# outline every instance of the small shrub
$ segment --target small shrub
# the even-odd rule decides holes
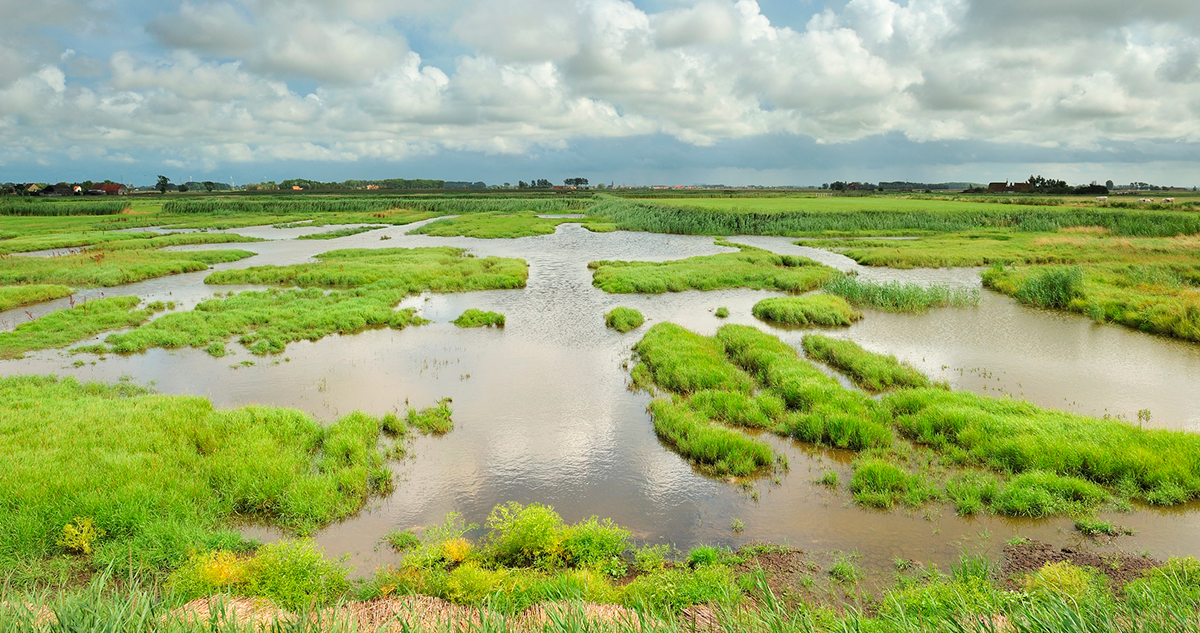
[[[460,537],[443,542],[441,547],[444,560],[451,563],[461,563],[465,561],[472,551],[472,544],[464,538]]]
[[[169,576],[168,585],[173,593],[185,602],[196,598],[222,593],[233,593],[247,581],[246,560],[240,559],[232,552],[223,549],[193,555]]]
[[[263,546],[254,557],[246,563],[246,595],[268,598],[285,608],[296,610],[325,604],[341,595],[348,587],[347,576],[348,570],[338,563],[324,559],[323,550],[310,540],[285,540]]]
[[[641,326],[644,322],[644,317],[638,310],[625,307],[617,307],[606,314],[605,319],[607,327],[622,333],[628,332]]]
[[[595,516],[579,523],[565,528],[561,545],[565,562],[574,567],[594,569],[610,576],[618,577],[624,575],[626,566],[622,557],[629,548],[631,533],[607,519],[599,521]]]
[[[75,517],[74,521],[64,525],[62,532],[57,544],[70,553],[88,555],[92,553],[93,546],[97,541],[105,536],[106,531],[95,526],[91,517]]]
[[[487,312],[472,308],[467,310],[461,315],[453,321],[454,325],[461,328],[494,327],[503,328],[505,325],[505,315],[494,312]]]

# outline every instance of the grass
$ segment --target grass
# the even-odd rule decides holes
[[[722,306],[717,308],[714,314],[718,318],[724,319],[728,317],[730,313],[727,307]]]
[[[739,288],[778,290],[794,293],[807,292],[823,285],[841,273],[803,257],[777,255],[761,249],[718,241],[719,245],[738,248],[740,252],[695,257],[668,262],[601,261],[589,263],[589,268],[593,270],[593,285],[609,293],[643,293],[654,294],[692,290],[711,290]]]
[[[158,347],[170,349],[188,347],[203,349],[218,357],[225,353],[224,342],[233,337],[253,354],[263,355],[283,352],[288,344],[304,340],[315,341],[333,334],[352,334],[369,328],[388,327],[396,329],[427,323],[411,308],[397,311],[393,308],[408,294],[401,290],[372,287],[366,289],[326,292],[316,288],[307,289],[252,291],[240,293],[231,297],[210,299],[199,303],[193,310],[168,314],[129,332],[111,335],[104,340],[108,347],[93,351],[132,354]]]
[[[426,434],[441,436],[453,430],[451,398],[445,398],[438,401],[436,405],[419,410],[408,407],[405,420],[408,426],[417,428]]]
[[[391,479],[378,446],[381,422],[373,417],[355,412],[326,427],[295,410],[260,407],[218,410],[205,398],[155,395],[129,384],[104,385],[48,376],[25,376],[0,379],[0,515],[0,558],[11,582],[37,582],[116,564],[153,572],[180,566],[192,552],[248,547],[231,526],[235,517],[254,518],[302,534],[357,512],[370,494],[390,489]],[[86,553],[65,545],[64,526],[80,526],[85,520],[96,528]]]
[[[440,219],[412,230],[410,234],[420,234],[443,237],[454,237],[459,236],[484,239],[509,239],[552,234],[560,224],[571,222],[580,223],[581,219],[559,218],[542,218],[534,213],[513,213],[481,212],[449,218]]]
[[[642,326],[644,322],[644,318],[641,312],[633,308],[623,307],[619,306],[608,312],[605,316],[606,327],[624,333],[634,330]]]
[[[324,232],[302,235],[296,238],[302,240],[325,240],[351,236],[383,228],[385,226],[365,226],[361,227],[351,227]]]
[[[750,438],[739,432],[716,425],[684,403],[663,399],[655,399],[650,404],[649,409],[653,417],[656,435],[676,452],[708,474],[716,476],[748,476],[763,472],[771,467],[775,460],[774,451],[764,442]]]
[[[827,364],[847,375],[859,387],[874,393],[878,393],[899,388],[926,388],[932,386],[931,381],[922,373],[906,363],[901,363],[894,356],[871,353],[849,340],[837,339],[815,334],[805,335],[803,342],[803,348],[808,356],[814,360]]]
[[[106,331],[135,327],[148,320],[155,311],[149,308],[136,309],[142,300],[135,296],[122,296],[83,302],[73,308],[55,311],[35,320],[22,323],[9,332],[0,332],[0,359],[18,358],[27,352],[64,347],[90,338]]]
[[[854,462],[854,470],[849,487],[855,501],[859,504],[872,507],[889,509],[899,502],[910,507],[918,507],[928,501],[939,497],[939,493],[931,483],[919,475],[915,475],[888,460],[872,457],[863,457]]]
[[[831,294],[840,296],[857,306],[869,306],[890,312],[923,313],[934,307],[966,307],[978,305],[981,297],[978,290],[955,288],[942,284],[923,286],[915,283],[894,281],[888,282],[877,282],[861,279],[855,276],[843,276],[834,279],[824,286],[825,291]]]
[[[528,267],[524,260],[498,257],[476,258],[462,249],[447,247],[426,248],[344,249],[316,255],[318,262],[286,266],[265,266],[215,272],[204,281],[209,284],[250,284],[292,286],[304,288],[361,288],[372,284],[413,294],[426,291],[443,293],[482,290],[524,288],[528,275]]]
[[[5,198],[0,200],[0,216],[91,216],[120,214],[129,207],[129,202],[125,200],[104,200],[88,199],[76,200],[72,199],[51,201],[47,200],[26,198]]]
[[[254,253],[242,250],[198,251],[128,250],[95,250],[56,257],[7,257],[0,261],[0,284],[8,285],[49,284],[76,287],[109,287],[128,284],[164,276],[202,271],[213,264],[232,262],[251,257]]]
[[[72,226],[70,222],[63,222],[56,219],[52,221],[33,223],[25,221],[9,224],[1,234],[10,236],[0,243],[0,253],[8,254],[60,249],[81,249],[76,255],[82,254],[85,247],[93,255],[100,251],[152,250],[173,246],[256,242],[263,240],[233,234],[213,233],[185,233],[167,234],[145,231],[116,231],[107,229],[128,228],[121,226],[108,226],[101,230],[94,226]]]
[[[633,349],[641,361],[634,369],[635,379],[644,374],[649,383],[669,391],[684,394],[713,389],[745,394],[751,393],[755,384],[752,378],[726,358],[724,348],[717,340],[699,335],[672,323],[659,323],[649,329]]]
[[[854,310],[846,300],[839,296],[826,294],[815,294],[798,297],[776,297],[764,299],[754,305],[752,312],[755,317],[765,321],[792,326],[848,326],[862,318],[862,314]]]
[[[72,295],[72,289],[65,286],[49,284],[36,284],[38,285],[15,286],[0,287],[0,313],[16,308],[66,297]]]
[[[453,322],[457,327],[464,328],[494,327],[503,328],[505,325],[505,315],[496,312],[484,311],[472,308],[465,311],[457,318]]]

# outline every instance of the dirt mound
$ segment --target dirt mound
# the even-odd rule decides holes
[[[1146,557],[1117,552],[1111,553],[1100,553],[1092,551],[1082,551],[1071,547],[1057,548],[1045,543],[1032,541],[1027,543],[1006,545],[1003,551],[1002,575],[1012,588],[1016,587],[1016,579],[1028,573],[1036,572],[1047,564],[1066,562],[1078,566],[1091,568],[1107,576],[1109,589],[1116,593],[1121,591],[1126,584],[1141,577],[1148,570],[1160,565],[1161,561]]]

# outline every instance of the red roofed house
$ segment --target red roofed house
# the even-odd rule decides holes
[[[108,184],[101,184],[92,189],[93,192],[100,192],[104,195],[128,195],[128,190],[126,185],[110,183]]]

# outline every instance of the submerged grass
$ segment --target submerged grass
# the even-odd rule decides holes
[[[154,572],[182,564],[190,553],[220,548],[245,549],[246,543],[229,525],[234,516],[254,517],[302,534],[358,511],[370,493],[390,489],[391,477],[378,447],[380,420],[356,412],[325,428],[300,411],[263,407],[217,410],[204,398],[153,395],[131,384],[104,385],[46,376],[0,378],[0,549],[0,559],[10,581],[20,584],[113,565]]]
[[[451,398],[445,398],[438,401],[436,405],[419,410],[408,407],[405,420],[408,426],[414,427],[427,434],[438,435],[443,435],[453,430]]]
[[[824,286],[826,292],[843,297],[851,303],[858,306],[870,306],[892,312],[923,313],[934,307],[966,307],[979,305],[980,297],[978,289],[954,288],[943,284],[924,286],[912,282],[904,283],[898,281],[880,282],[865,280],[855,276],[843,276],[834,279]]]
[[[8,311],[15,308],[67,297],[72,294],[71,288],[61,285],[43,284],[15,286],[0,287],[0,312]]]
[[[458,327],[465,328],[494,327],[503,328],[505,325],[505,315],[496,312],[484,311],[472,308],[465,311],[456,319],[452,322]]]
[[[837,339],[815,334],[805,335],[802,346],[810,358],[831,366],[845,374],[859,387],[875,393],[901,388],[924,388],[932,386],[931,381],[922,373],[906,363],[899,362],[894,356],[871,353],[852,341],[843,339]]]
[[[624,333],[631,331],[642,326],[644,322],[644,318],[641,312],[635,309],[621,306],[619,306],[609,311],[605,316],[606,326],[619,332]]]
[[[600,261],[589,263],[589,268],[593,270],[593,285],[609,293],[656,293],[737,288],[780,290],[793,293],[807,292],[821,286],[840,274],[835,270],[803,257],[779,255],[760,249],[718,241],[719,245],[739,248],[740,252],[695,257],[668,262]]]
[[[754,305],[752,312],[755,317],[765,321],[794,326],[847,326],[862,318],[862,314],[854,310],[848,302],[840,296],[825,294],[815,294],[798,297],[775,297],[762,300]]]

